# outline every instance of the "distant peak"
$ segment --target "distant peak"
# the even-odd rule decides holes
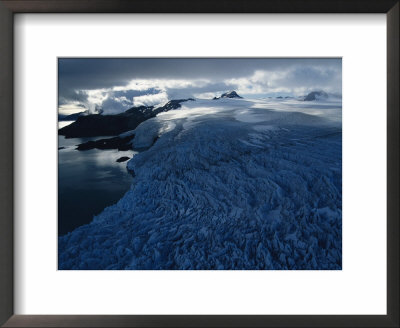
[[[223,93],[221,96],[221,98],[243,98],[237,94],[236,91],[231,91],[229,92]]]
[[[222,98],[243,98],[237,94],[236,91],[231,91],[229,92],[223,93],[220,98],[215,97],[213,98],[214,100]]]
[[[325,92],[321,90],[322,91],[315,91],[311,92],[307,95],[304,97],[304,101],[312,101],[322,99],[326,99],[328,98],[328,94]]]

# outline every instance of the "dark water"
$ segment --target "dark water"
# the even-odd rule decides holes
[[[124,155],[130,158],[136,153],[133,151],[99,150],[75,151],[76,145],[89,140],[95,140],[100,138],[78,138],[66,139],[62,136],[59,136],[59,147],[66,147],[58,150],[58,234],[63,235],[84,224],[91,222],[94,216],[100,213],[104,208],[117,202],[125,193],[129,188],[132,181],[132,177],[126,169],[127,162],[117,163],[116,160]]]

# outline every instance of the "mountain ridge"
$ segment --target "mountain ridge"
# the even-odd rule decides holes
[[[78,116],[75,122],[58,130],[58,135],[63,135],[67,138],[89,137],[108,136],[115,136],[127,131],[135,129],[138,125],[146,120],[156,116],[157,114],[171,110],[180,108],[182,102],[191,101],[196,101],[192,98],[182,99],[171,100],[161,107],[147,106],[143,106],[133,107],[120,114],[110,115],[94,114]]]

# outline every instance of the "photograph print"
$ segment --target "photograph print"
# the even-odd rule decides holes
[[[58,58],[58,270],[342,270],[342,58]]]

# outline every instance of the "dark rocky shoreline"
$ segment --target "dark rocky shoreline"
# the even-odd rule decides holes
[[[124,137],[118,137],[120,136],[105,139],[101,139],[93,141],[90,141],[77,145],[77,150],[84,151],[92,149],[99,149],[103,150],[108,149],[116,149],[120,151],[124,151],[132,149],[131,142],[131,140],[134,138],[134,134]]]

